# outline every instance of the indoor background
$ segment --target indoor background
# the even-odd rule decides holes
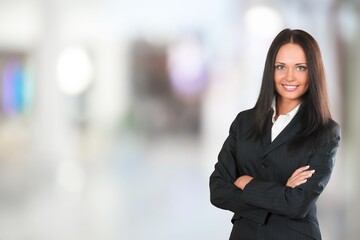
[[[253,107],[258,95],[267,50],[274,36],[284,28],[298,28],[306,30],[318,40],[325,64],[333,118],[342,125],[342,139],[331,181],[319,200],[319,216],[324,240],[358,239],[360,209],[357,201],[359,197],[360,113],[357,105],[360,101],[360,23],[360,3],[356,0],[246,0],[126,0],[0,0],[0,240],[103,240],[228,239],[231,228],[231,213],[214,207],[210,204],[208,180],[231,122],[239,111]]]

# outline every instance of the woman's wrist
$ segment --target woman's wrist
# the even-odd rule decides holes
[[[242,176],[237,179],[236,180],[234,183],[236,186],[242,190],[246,187],[246,185],[254,178],[252,177],[247,175],[243,175],[245,176]]]

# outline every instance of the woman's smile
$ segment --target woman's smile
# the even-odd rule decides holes
[[[291,92],[296,91],[299,86],[300,85],[294,85],[282,84],[282,85],[286,91]]]

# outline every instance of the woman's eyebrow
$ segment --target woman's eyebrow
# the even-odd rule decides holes
[[[294,65],[307,65],[306,61],[305,63],[297,63]],[[286,65],[286,63],[280,62],[275,62],[275,64],[281,64]]]

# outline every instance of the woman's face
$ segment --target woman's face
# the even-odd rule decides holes
[[[274,79],[275,83],[275,88],[278,94],[278,101],[285,103],[294,104],[294,107],[301,102],[302,97],[308,89],[308,69],[305,54],[303,50],[300,45],[291,43],[289,43],[282,46],[279,50],[276,56],[275,63]]]

